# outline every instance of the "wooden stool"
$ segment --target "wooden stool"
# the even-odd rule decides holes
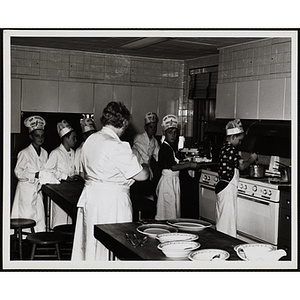
[[[35,233],[29,234],[26,239],[32,243],[33,243],[32,251],[30,259],[33,260],[34,257],[57,257],[59,261],[60,259],[60,255],[59,244],[63,242],[64,242],[65,238],[62,234],[54,232],[37,232],[39,233]],[[37,245],[55,245],[56,253],[56,255],[44,254],[46,255],[36,255],[35,252],[37,248]],[[43,250],[49,250],[49,248],[40,248]]]
[[[62,224],[64,225],[59,225],[53,228],[53,231],[64,235],[66,239],[66,242],[63,244],[62,245],[60,249],[61,253],[61,256],[65,258],[63,259],[71,259],[71,258],[73,243],[75,229],[75,225],[73,224]]]
[[[13,218],[11,219],[10,228],[14,230],[14,238],[19,241],[19,246],[20,260],[22,260],[22,234],[29,234],[27,233],[22,231],[22,229],[29,228],[30,228],[32,233],[34,233],[34,227],[36,226],[36,222],[35,221],[31,219],[19,218]]]

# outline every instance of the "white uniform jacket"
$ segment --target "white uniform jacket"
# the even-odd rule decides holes
[[[11,217],[14,218],[27,218],[35,220],[37,224],[35,228],[35,232],[45,231],[45,214],[42,193],[40,190],[41,185],[39,179],[35,178],[35,174],[43,170],[48,158],[48,154],[46,150],[42,148],[39,156],[31,143],[28,147],[19,152],[15,169],[15,174],[19,181],[17,185],[16,191],[12,208]]]
[[[100,131],[95,133],[88,138],[84,144],[82,150],[82,158],[83,168],[86,175],[86,179],[84,188],[78,203],[78,209],[73,247],[72,256],[72,260],[108,260],[108,250],[98,241],[94,237],[93,233],[95,224],[126,222],[132,222],[132,206],[129,193],[129,187],[135,182],[131,178],[140,172],[142,168],[127,142],[122,142],[116,134],[109,127],[105,127]]]
[[[69,152],[65,148],[61,143],[60,146],[55,149],[50,153],[49,158],[45,167],[45,172],[52,176],[44,176],[49,178],[48,183],[55,183],[55,179],[58,183],[62,180],[66,180],[68,176],[75,176],[75,151],[71,148]],[[71,219],[59,206],[52,202],[50,225],[51,229],[59,225],[72,223]],[[47,179],[46,182],[42,182],[47,184]]]

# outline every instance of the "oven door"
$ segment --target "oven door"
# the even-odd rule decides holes
[[[199,214],[200,218],[208,221],[214,224],[216,223],[216,218],[215,214],[216,208],[216,202],[217,200],[215,192],[215,188],[211,186],[207,186],[200,183],[199,188]]]
[[[276,203],[268,201],[255,199],[252,197],[247,196],[238,194],[237,205],[238,212],[237,215],[237,230],[239,234],[247,237],[253,238],[259,241],[263,241],[277,246],[278,232],[279,203]]]

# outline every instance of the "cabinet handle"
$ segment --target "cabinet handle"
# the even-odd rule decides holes
[[[288,215],[286,215],[286,219],[289,220],[290,220],[290,216]]]

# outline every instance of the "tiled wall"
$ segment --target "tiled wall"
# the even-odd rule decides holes
[[[271,39],[264,39],[260,41],[252,42],[220,49],[219,62],[219,73],[218,82],[221,83],[243,81],[268,79],[279,78],[286,78],[291,77],[291,38],[273,38]]]
[[[55,80],[81,82],[103,83],[108,84],[137,85],[156,86],[170,88],[183,88],[183,82],[184,62],[179,60],[173,60],[151,59],[121,55],[116,55],[102,54],[65,50],[59,50],[42,48],[18,46],[11,46],[11,68],[12,78],[21,78],[41,80]]]

